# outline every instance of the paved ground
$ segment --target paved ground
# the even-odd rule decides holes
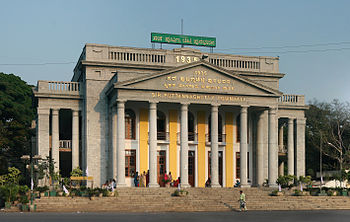
[[[350,217],[350,211],[253,211],[247,212],[219,212],[185,213],[106,213],[26,213],[8,213],[0,212],[0,222],[15,222],[19,221],[32,222],[63,222],[88,222],[97,221],[108,222],[112,221],[133,222],[159,222],[167,221],[165,222],[184,222],[188,221],[195,222],[204,222],[214,221],[216,222],[227,221],[262,222],[271,222],[275,221],[282,222],[305,222],[327,222],[331,221],[342,222],[348,222]]]

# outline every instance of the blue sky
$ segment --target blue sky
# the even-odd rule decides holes
[[[120,46],[151,47],[150,32],[180,33],[181,18],[184,20],[184,34],[193,35],[213,36],[217,38],[217,46],[214,52],[261,56],[280,56],[280,72],[287,74],[280,82],[280,91],[289,94],[305,94],[307,100],[317,99],[323,101],[330,101],[335,98],[350,102],[350,77],[349,73],[350,43],[350,1],[295,0],[291,1],[284,0],[274,1],[266,0],[226,1],[222,0],[212,1],[201,0],[151,1],[86,1],[73,0],[67,1],[36,1],[0,0],[0,72],[14,73],[30,84],[35,85],[37,80],[51,80],[70,81],[75,63],[86,43],[96,43]],[[34,65],[43,63],[69,63],[57,65]]]

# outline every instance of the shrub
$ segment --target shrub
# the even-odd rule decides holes
[[[180,189],[176,189],[174,192],[173,194],[172,192],[172,196],[187,196],[188,195],[188,191],[182,189],[178,190]]]
[[[29,203],[29,199],[27,195],[21,195],[20,198],[20,203],[25,204]]]
[[[287,175],[283,176],[279,176],[277,180],[276,181],[277,184],[281,185],[282,189],[283,188],[291,187],[293,184],[294,179],[295,181],[295,176],[291,175]]]

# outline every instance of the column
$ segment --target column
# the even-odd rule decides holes
[[[269,127],[268,148],[268,176],[269,186],[272,187],[277,187],[276,181],[278,176],[278,157],[277,138],[277,134],[276,129],[277,131],[276,114],[276,108],[270,108],[269,111]]]
[[[287,155],[288,161],[288,175],[294,175],[294,119],[290,118],[288,120],[288,140]]]
[[[111,117],[112,121],[111,132],[112,142],[110,158],[111,162],[110,166],[111,168],[110,173],[111,178],[116,178],[117,174],[117,107],[114,105],[111,110]]]
[[[181,140],[180,147],[181,145],[181,156],[180,160],[181,164],[180,172],[181,182],[181,187],[185,188],[186,187],[190,187],[189,183],[188,182],[188,104],[181,104],[181,128],[180,132]]]
[[[37,133],[36,137],[37,143],[36,141],[37,146],[37,150],[36,154],[40,155],[44,160],[48,155],[49,157],[49,146],[50,142],[49,135],[49,121],[50,109],[46,108],[40,108],[40,106],[37,110],[37,116],[38,114],[37,121]]]
[[[269,134],[268,132],[269,128],[268,124],[269,120],[268,115],[268,109],[265,109],[263,112],[262,123],[263,121],[263,132],[264,130],[263,139],[263,171],[264,183],[268,178],[268,138]]]
[[[283,144],[284,146],[283,139],[283,135],[284,137],[283,132],[284,128],[283,123],[279,128],[279,132],[278,137],[279,135],[278,139],[279,151],[283,151]]]
[[[159,187],[159,185],[157,182],[157,106],[156,102],[150,102],[149,119],[149,187]]]
[[[243,106],[241,107],[240,120],[241,124],[240,129],[240,177],[241,187],[249,187],[247,175],[248,171],[247,161],[248,147],[247,141],[248,113],[248,106]]]
[[[54,167],[55,171],[57,171],[60,169],[59,166],[59,109],[53,109],[52,112],[52,151],[52,158],[55,164]]]
[[[218,105],[212,105],[211,108],[211,187],[220,187],[218,175]]]
[[[305,118],[301,118],[296,120],[296,127],[297,131],[296,140],[296,175],[299,179],[300,176],[305,176],[305,126],[306,120]]]
[[[257,130],[257,184],[258,186],[262,186],[264,182],[264,138],[264,127],[263,129],[264,123],[264,112],[263,112],[258,115]]]
[[[284,176],[284,163],[282,160],[279,165],[278,171],[278,175],[280,176]]]
[[[72,169],[79,167],[79,111],[77,110],[72,110]]]
[[[282,123],[280,127],[279,126],[278,141],[278,152],[284,152],[284,142],[283,140],[284,136],[283,132],[284,134],[284,126]],[[284,163],[282,159],[279,164],[278,172],[278,176],[283,176],[284,174]],[[277,123],[278,125],[278,122]],[[279,156],[278,157],[279,159]]]
[[[125,178],[125,116],[125,101],[121,100],[118,100],[117,105],[117,187],[126,187]]]

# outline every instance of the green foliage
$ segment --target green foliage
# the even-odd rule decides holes
[[[277,184],[281,185],[282,189],[283,188],[291,187],[293,185],[293,181],[297,180],[296,179],[296,177],[292,175],[286,175],[284,176],[279,176],[277,180],[276,181]]]
[[[19,167],[23,164],[16,161],[24,154],[30,153],[29,152],[30,137],[32,133],[30,127],[36,110],[32,108],[32,91],[30,86],[19,77],[12,74],[8,74],[0,73],[0,146],[0,156],[4,156],[10,162],[18,167]],[[6,167],[5,161],[0,161],[0,168]]]
[[[173,194],[172,192],[172,196],[187,196],[188,195],[188,191],[182,189],[178,190],[180,189],[176,189],[174,192]]]
[[[311,186],[312,185],[312,181],[311,176],[305,176],[307,177],[301,176],[300,176],[298,180],[298,182],[299,182],[308,186]]]
[[[29,203],[29,199],[27,195],[21,195],[19,201],[21,202],[19,203],[25,204]]]
[[[49,187],[48,186],[45,186],[41,187],[36,187],[35,190],[40,192],[41,193],[49,190]]]
[[[83,175],[83,173],[79,166],[75,168],[75,170],[74,168],[70,174],[72,177],[79,177]]]

